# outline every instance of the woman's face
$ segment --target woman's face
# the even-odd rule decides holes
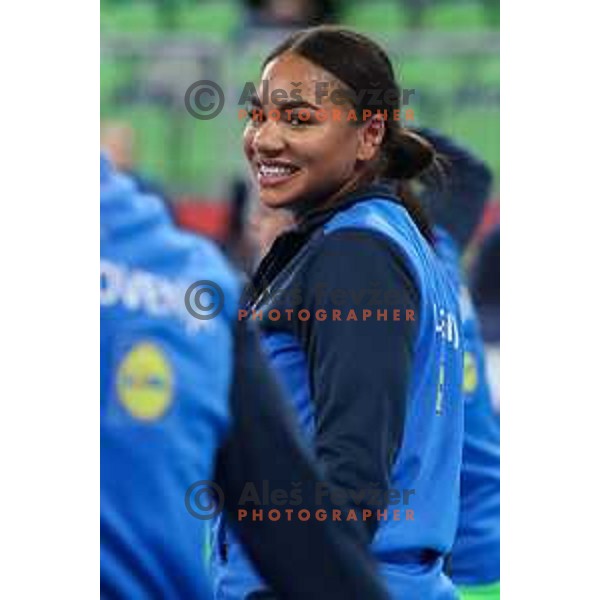
[[[347,118],[351,106],[336,104],[330,99],[333,89],[342,85],[331,73],[297,55],[286,52],[269,63],[263,72],[254,110],[263,110],[264,119],[249,118],[244,134],[244,150],[258,184],[261,202],[270,207],[310,208],[330,197],[356,178],[361,150],[361,128]],[[273,90],[285,90],[285,100],[271,97]],[[265,82],[268,82],[268,102],[262,104]],[[323,97],[324,84],[328,93]],[[268,113],[278,109],[280,117],[275,113]]]

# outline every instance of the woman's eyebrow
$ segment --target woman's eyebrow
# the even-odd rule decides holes
[[[280,103],[276,102],[276,108],[280,110],[280,111],[291,110],[299,108],[306,108],[314,110],[318,110],[320,107],[312,104],[306,101],[291,100]]]

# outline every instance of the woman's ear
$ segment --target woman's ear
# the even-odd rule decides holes
[[[386,125],[381,115],[378,114],[373,116],[360,128],[359,143],[357,154],[358,160],[365,161],[369,161],[374,158],[383,142]]]

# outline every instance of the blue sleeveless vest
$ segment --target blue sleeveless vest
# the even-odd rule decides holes
[[[459,523],[455,542],[452,552],[452,580],[463,585],[478,585],[500,581],[500,430],[499,417],[494,411],[486,374],[484,346],[476,313],[462,275],[459,252],[450,236],[441,229],[435,229],[436,249],[460,293],[460,303],[465,355],[463,389],[465,404],[465,430],[461,476],[461,493]]]
[[[388,240],[403,258],[413,277],[420,295],[420,320],[414,355],[414,365],[409,390],[403,442],[391,469],[391,487],[399,491],[403,502],[408,491],[408,502],[389,506],[387,517],[380,520],[371,548],[392,597],[404,600],[449,600],[457,597],[454,587],[442,572],[444,556],[452,547],[458,519],[459,479],[463,434],[463,403],[461,393],[463,356],[458,299],[448,278],[433,250],[420,234],[405,209],[391,200],[374,197],[355,204],[335,214],[323,227],[325,235],[344,229],[369,231]],[[298,341],[288,333],[279,333],[271,326],[262,336],[265,351],[286,389],[309,444],[313,436],[314,422],[305,354]],[[264,587],[252,569],[233,533],[227,529],[228,555],[226,562],[214,551],[213,566],[219,600],[240,600],[253,591]],[[407,563],[404,558],[421,550],[433,551],[435,558],[425,563]],[[403,518],[394,521],[392,514],[395,509],[404,514],[407,509],[412,510],[414,520]],[[292,285],[293,273],[287,281]]]

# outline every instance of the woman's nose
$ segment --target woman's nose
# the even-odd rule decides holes
[[[267,118],[262,124],[255,135],[254,140],[254,146],[257,151],[262,154],[272,155],[281,152],[285,145],[281,130],[276,121]]]

